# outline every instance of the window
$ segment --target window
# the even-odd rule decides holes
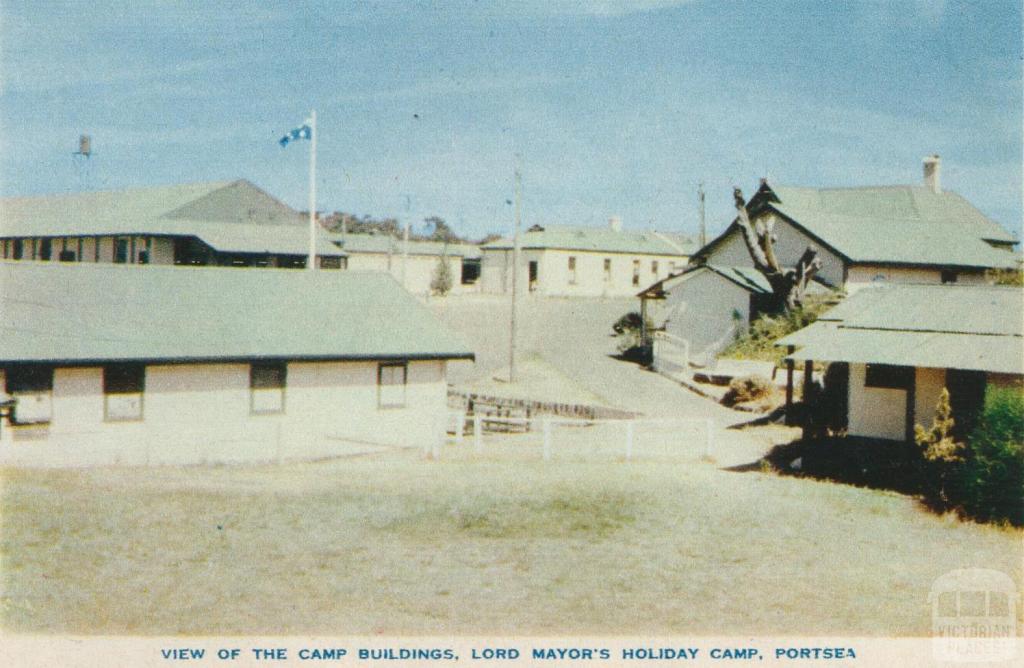
[[[603,260],[604,280],[606,282],[611,282],[612,276],[612,261],[609,257]]]
[[[62,250],[59,255],[59,262],[72,262],[76,260],[76,255],[74,251],[68,250]]]
[[[956,271],[952,270],[942,270],[940,274],[941,282],[943,284],[947,284],[956,283],[958,277]]]
[[[250,368],[250,385],[251,391],[250,414],[274,414],[283,413],[285,409],[285,391],[287,371],[286,363],[253,363]]]
[[[52,417],[53,368],[44,366],[9,367],[6,371],[6,392],[17,400],[14,408],[13,421],[20,424],[49,423]]]
[[[654,260],[651,264],[651,271],[654,276],[657,277],[659,266],[659,265],[658,261]]]
[[[864,387],[877,388],[900,389],[907,389],[913,386],[914,380],[914,367],[879,364],[867,364]]]
[[[378,408],[404,408],[406,403],[407,365],[404,361],[397,363],[381,363],[378,368]]]
[[[114,257],[113,259],[115,263],[127,263],[128,259],[128,254],[129,248],[128,239],[118,238],[114,242]]]
[[[45,238],[40,241],[39,250],[39,255],[38,259],[44,261],[50,261],[52,254],[52,240],[48,238]]]
[[[569,275],[568,280],[569,284],[576,284],[577,282],[576,257],[568,257],[568,273]]]
[[[143,401],[145,370],[144,364],[119,364],[103,367],[104,415],[105,420],[112,421],[134,421],[141,420],[143,416]]]
[[[320,267],[323,269],[341,269],[341,257],[326,257],[320,256]]]
[[[633,267],[632,286],[639,286],[640,278],[640,260],[633,260]]]
[[[13,243],[13,260],[22,260],[24,253],[24,243],[22,239],[15,239]]]

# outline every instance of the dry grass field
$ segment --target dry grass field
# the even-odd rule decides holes
[[[547,462],[507,457],[516,446],[508,443],[475,456],[468,445],[448,446],[439,462],[409,451],[315,463],[241,467],[2,471],[0,579],[2,626],[12,632],[104,634],[682,634],[721,633],[927,635],[931,618],[927,598],[933,580],[954,567],[996,568],[1019,578],[1022,533],[929,515],[910,499],[893,494],[758,473],[727,473],[706,462]]]

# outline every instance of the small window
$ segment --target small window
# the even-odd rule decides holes
[[[576,284],[577,282],[576,257],[568,257],[568,271],[569,275],[568,280],[569,284]]]
[[[45,238],[40,241],[38,259],[42,261],[50,261],[52,254],[52,240],[48,238]]]
[[[274,414],[283,413],[285,409],[285,393],[287,370],[286,363],[253,363],[250,369],[250,382],[251,394],[250,413],[255,414]]]
[[[141,250],[138,255],[138,264],[149,264],[150,260],[150,254],[148,250]]]
[[[866,368],[865,387],[876,388],[901,389],[908,389],[914,384],[914,367],[879,364],[868,364]]]
[[[380,408],[403,408],[406,404],[407,362],[400,363],[381,363],[378,368],[378,404]]]
[[[15,239],[13,243],[13,260],[19,260],[23,259],[24,253],[24,241],[21,239]]]
[[[6,392],[17,400],[14,408],[13,421],[18,424],[34,424],[50,422],[52,417],[52,394],[54,373],[52,367],[41,366],[12,367],[6,370]]]
[[[941,282],[943,284],[947,284],[956,283],[958,276],[956,271],[950,270],[942,270],[940,274]]]
[[[651,262],[651,268],[652,274],[654,274],[656,278],[657,277],[659,266],[659,264],[656,260]]]
[[[76,260],[76,255],[74,251],[68,250],[62,250],[59,255],[59,262],[72,262]]]
[[[605,282],[610,282],[612,277],[612,260],[609,258],[605,258],[603,262],[604,278]]]
[[[127,263],[128,259],[129,243],[127,239],[119,238],[114,241],[114,257],[113,259],[115,263]]]
[[[103,367],[104,415],[105,420],[112,421],[137,421],[143,419],[143,400],[145,373],[145,365],[137,364],[119,364]]]
[[[320,257],[320,267],[323,269],[341,269],[341,257],[334,257],[328,256],[326,257]]]
[[[639,286],[640,280],[640,260],[634,260],[633,267],[632,286]]]

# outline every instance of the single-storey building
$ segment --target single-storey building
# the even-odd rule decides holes
[[[614,217],[606,228],[534,225],[523,233],[520,240],[520,265],[516,278],[521,290],[547,296],[632,296],[641,288],[685,268],[696,245],[689,239],[680,235],[650,231],[623,231],[620,219]],[[512,287],[513,239],[500,239],[483,245],[481,273],[483,292],[493,294],[508,294]]]
[[[216,182],[121,190],[0,199],[0,258],[5,260],[170,265],[202,265],[304,268],[309,254],[309,220],[245,179],[227,182]],[[320,268],[344,269],[344,254],[317,228],[316,249]]]
[[[705,366],[713,364],[716,355],[747,330],[751,322],[770,307],[772,291],[767,279],[753,267],[726,267],[705,264],[692,266],[682,272],[656,282],[638,294],[645,322],[650,322],[655,335],[649,342],[653,347],[653,366],[657,371],[671,374],[687,370],[690,365]],[[813,281],[808,287],[808,294],[827,294],[829,289]]]
[[[765,179],[746,205],[753,224],[765,224],[777,238],[774,249],[782,266],[794,266],[809,245],[817,246],[822,265],[816,276],[828,285],[852,292],[862,286],[880,282],[949,284],[954,283],[985,284],[987,270],[1017,268],[1020,257],[1013,250],[1018,240],[1005,228],[985,216],[960,195],[940,188],[940,160],[936,155],[925,159],[925,185],[836,188],[811,188],[770,185]],[[694,262],[723,266],[754,266],[736,220],[724,232],[694,254]]]
[[[413,240],[405,241],[386,234],[346,233],[333,233],[328,235],[330,240],[347,255],[347,266],[351,270],[387,271],[407,289],[414,294],[424,294],[431,292],[431,284],[442,262],[446,263],[452,280],[451,293],[477,292],[481,255],[479,247],[471,244],[449,243],[435,241]]]
[[[224,268],[198,270],[85,263],[52,265],[0,261],[0,388],[17,400],[11,415],[0,424],[0,462],[34,465],[72,465],[217,462],[329,456],[350,445],[431,445],[444,437],[446,426],[448,360],[474,359],[471,349],[389,276],[379,272],[302,272],[266,269],[255,284],[250,273]]]
[[[912,441],[915,422],[930,427],[942,388],[948,389],[954,418],[962,434],[969,428],[983,401],[986,385],[1017,385],[1024,381],[1024,293],[1016,287],[900,285],[891,284],[859,290],[809,326],[778,341],[789,348],[791,388],[793,362],[804,361],[805,383],[813,361],[838,365],[841,372],[832,375],[848,385],[845,393],[848,431],[851,436]]]

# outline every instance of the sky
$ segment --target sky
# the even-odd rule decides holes
[[[567,0],[332,2],[182,2],[167,0],[65,2],[4,0],[0,5],[0,194],[10,196],[246,178],[298,210],[308,208],[308,142],[281,147],[277,139],[318,111],[317,209],[421,222],[434,214],[468,237],[512,230],[515,165],[522,171],[522,223],[600,225],[618,215],[626,228],[695,233],[698,227],[698,183],[705,183],[709,233],[723,229],[732,219],[732,187],[752,193],[761,177],[786,186],[845,186],[920,183],[924,155],[941,154],[943,186],[963,194],[985,214],[1020,234],[1022,212],[1022,21],[1020,0],[739,1],[721,0]],[[92,158],[73,157],[81,132],[92,135]]]

